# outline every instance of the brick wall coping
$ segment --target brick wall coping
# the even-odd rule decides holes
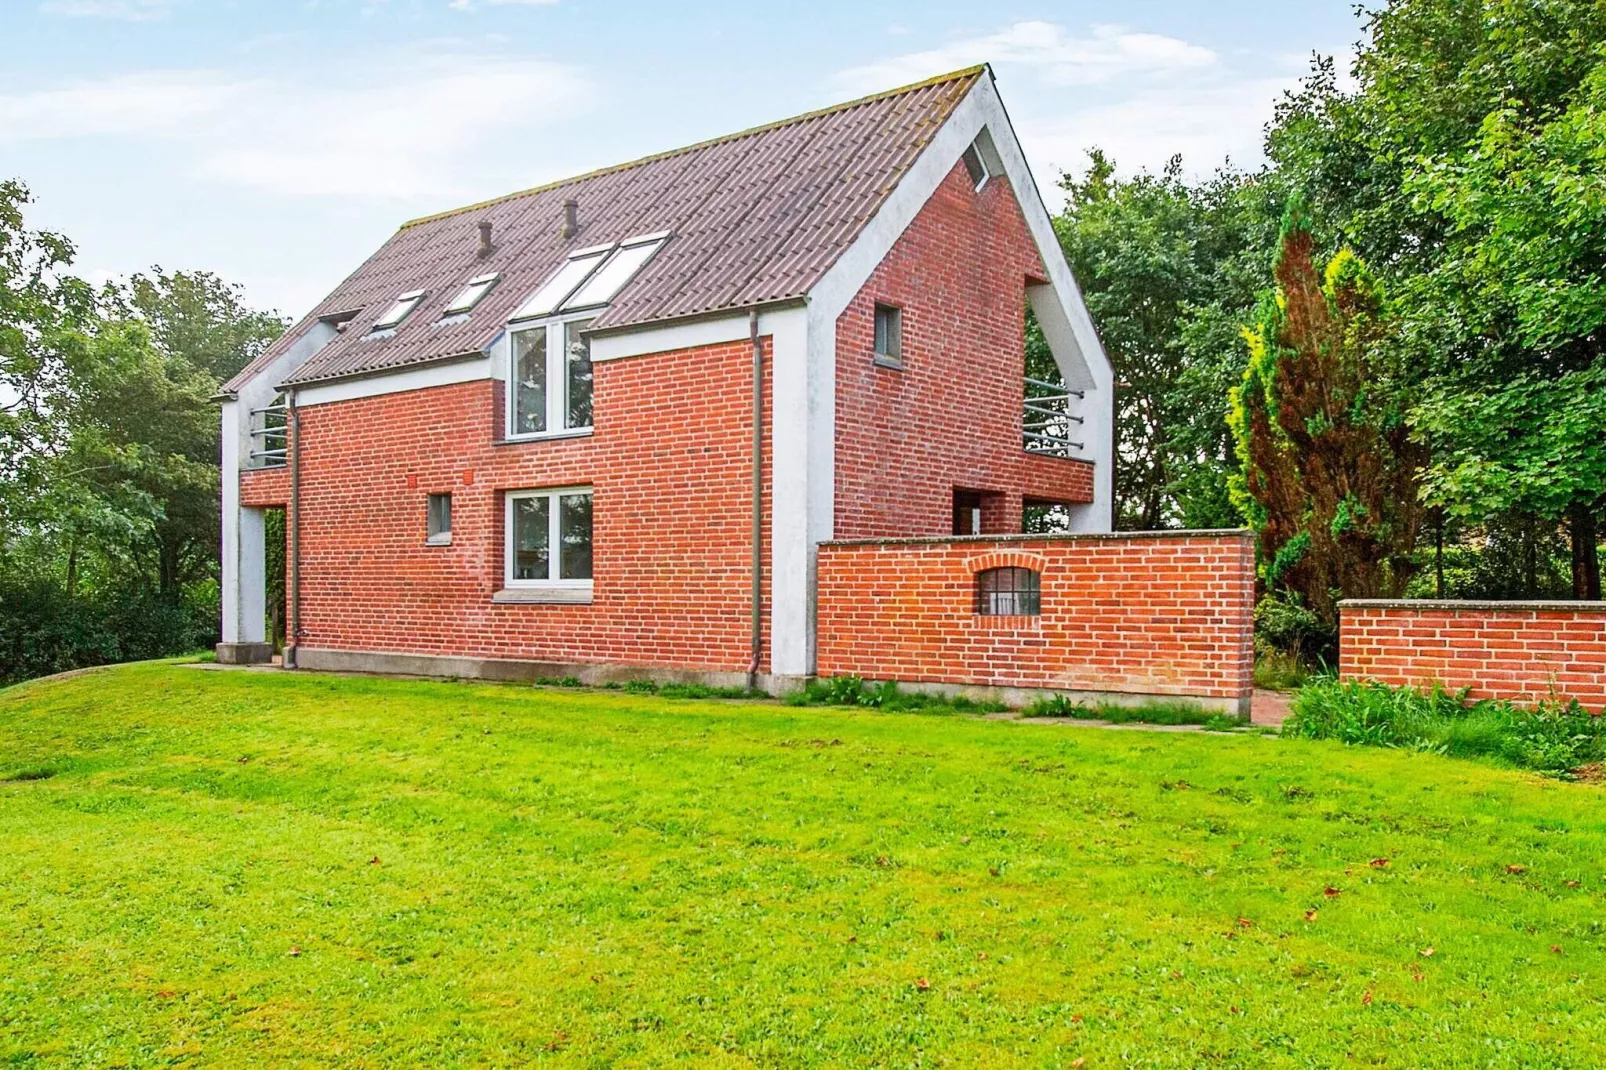
[[[1464,600],[1392,599],[1348,599],[1339,602],[1339,608],[1427,610],[1441,611],[1456,610],[1487,612],[1509,611],[1520,612],[1541,612],[1606,613],[1606,602],[1596,601],[1539,600],[1486,601]]]
[[[874,546],[974,544],[1037,542],[1123,541],[1150,539],[1222,538],[1253,538],[1253,532],[1248,529],[1164,529],[1166,530],[1098,533],[1033,534],[1023,533],[984,535],[857,539],[825,541],[818,544],[823,547],[851,547]]]

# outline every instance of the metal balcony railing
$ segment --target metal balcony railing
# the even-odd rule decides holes
[[[1085,442],[1073,439],[1073,434],[1079,437],[1084,418],[1072,413],[1073,401],[1080,402],[1085,392],[1070,390],[1061,385],[1027,377],[1025,381],[1026,393],[1024,404],[1023,435],[1025,449],[1031,452],[1066,458],[1074,457],[1085,449]]]
[[[287,407],[279,397],[270,405],[250,410],[250,449],[247,467],[252,468],[284,467],[288,462],[288,426]]]

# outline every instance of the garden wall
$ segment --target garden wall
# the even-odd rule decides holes
[[[1252,688],[1253,543],[1250,534],[1235,531],[848,541],[823,544],[818,559],[818,671],[821,676],[854,675],[946,690],[1049,691],[1126,702],[1157,698],[1182,698],[1247,715]],[[1031,569],[1040,575],[1040,611],[1037,615],[989,616],[976,612],[977,575],[1003,566]]]
[[[1395,686],[1442,687],[1452,690],[1469,689],[1471,697],[1531,702],[1549,698],[1574,698],[1595,712],[1606,706],[1606,605],[1599,603],[1554,602],[1355,601],[1340,603],[1340,670],[1342,679],[1370,679]]]

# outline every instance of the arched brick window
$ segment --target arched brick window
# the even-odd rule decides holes
[[[1040,614],[1040,574],[1032,569],[1021,567],[997,567],[978,572],[975,578],[975,612],[980,615],[999,616],[1035,616]]]

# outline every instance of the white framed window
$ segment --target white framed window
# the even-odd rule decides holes
[[[589,342],[583,334],[593,321],[594,315],[569,316],[516,327],[511,331],[507,401],[507,438],[519,439],[561,436],[589,432],[593,419],[593,375]]]
[[[505,559],[504,586],[510,589],[553,588],[589,591],[592,585],[592,489],[588,486],[512,491],[505,493]]]

